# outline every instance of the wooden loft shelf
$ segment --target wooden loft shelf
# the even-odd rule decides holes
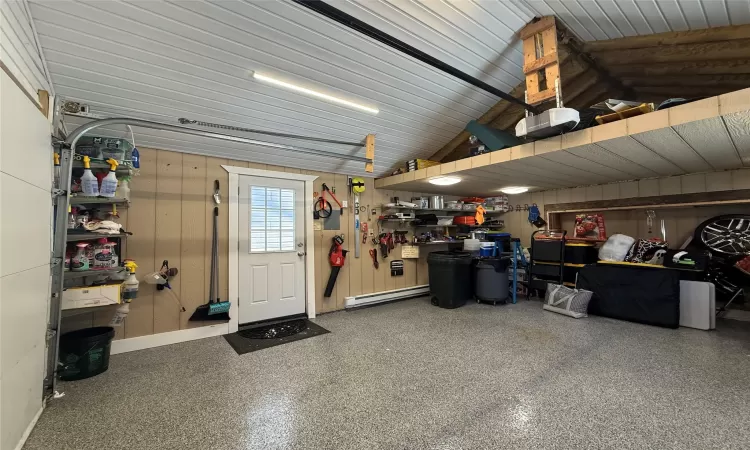
[[[530,186],[534,190],[549,190],[646,178],[750,167],[750,88],[634,117],[481,155],[394,176],[377,179],[374,186],[381,188],[417,192],[469,196],[486,196],[505,186],[513,185]],[[463,178],[462,182],[449,186],[439,186],[428,183],[429,178],[448,174]]]

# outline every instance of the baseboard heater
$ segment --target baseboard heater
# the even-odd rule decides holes
[[[345,309],[350,309],[387,302],[428,295],[430,291],[428,285],[421,285],[412,287],[356,296],[346,297]]]

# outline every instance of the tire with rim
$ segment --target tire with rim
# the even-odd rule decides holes
[[[729,256],[750,255],[750,215],[731,214],[713,217],[703,222],[695,228],[694,237],[695,240],[714,252]]]

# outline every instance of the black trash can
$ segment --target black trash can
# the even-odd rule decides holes
[[[433,298],[433,304],[443,308],[456,308],[462,306],[473,296],[472,281],[472,255],[467,252],[459,252],[439,251],[430,253],[427,259],[430,291]]]
[[[60,374],[60,380],[71,381],[85,379],[105,372],[108,368],[112,340],[115,334],[114,327],[92,327],[69,332],[61,335],[60,340],[59,361],[61,365]]]

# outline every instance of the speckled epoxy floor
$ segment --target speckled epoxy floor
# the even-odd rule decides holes
[[[113,356],[109,372],[94,378],[60,385],[67,395],[49,405],[27,442],[26,449],[476,449],[669,449],[748,448],[750,444],[750,331],[739,325],[728,331],[705,332],[688,329],[671,330],[595,317],[578,320],[543,311],[538,301],[501,306],[472,304],[456,310],[444,310],[431,306],[428,299],[416,299],[350,312],[341,312],[320,316],[316,321],[332,333],[240,356],[220,337]]]

